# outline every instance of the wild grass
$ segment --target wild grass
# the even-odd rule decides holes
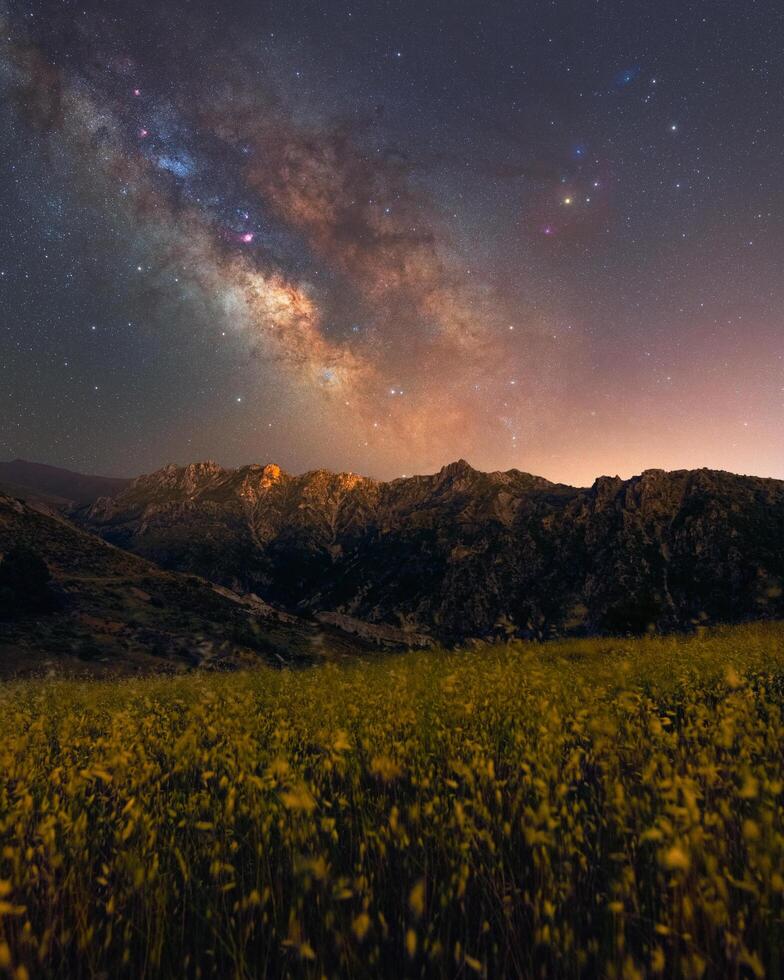
[[[238,674],[91,682],[48,680],[9,683],[0,690],[0,970],[12,977],[307,976],[778,977],[784,949],[784,627],[771,625],[722,630],[696,637],[508,646],[453,653],[435,651],[298,671],[263,669]]]

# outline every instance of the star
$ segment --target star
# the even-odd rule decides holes
[[[638,66],[624,69],[617,74],[615,80],[616,84],[620,89],[629,85],[636,79],[639,72]]]

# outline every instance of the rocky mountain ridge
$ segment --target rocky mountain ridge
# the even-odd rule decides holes
[[[410,630],[447,642],[511,635],[528,637],[682,628],[697,623],[784,615],[784,482],[705,469],[677,471],[648,470],[630,480],[602,476],[589,488],[569,487],[518,471],[482,473],[460,459],[434,474],[382,482],[353,474],[318,470],[294,477],[273,464],[226,469],[213,462],[168,467],[137,479],[111,498],[102,498],[76,515],[84,526],[105,539],[174,570],[193,572],[234,589],[251,592],[290,611]]]

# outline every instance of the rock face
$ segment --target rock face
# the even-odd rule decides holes
[[[212,462],[167,468],[139,478],[113,498],[102,498],[78,515],[84,525],[113,543],[175,570],[191,572],[298,613],[327,614],[427,634],[445,642],[510,635],[586,634],[680,628],[695,623],[784,615],[784,482],[706,470],[666,472],[652,469],[627,481],[603,476],[587,489],[571,488],[517,471],[481,473],[461,460],[432,475],[379,482],[352,474],[317,471],[292,477],[273,465],[226,470]]]

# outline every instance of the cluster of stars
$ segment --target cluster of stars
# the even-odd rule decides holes
[[[178,456],[183,431],[207,454],[234,453],[236,463],[285,450],[289,469],[322,463],[380,473],[434,466],[459,455],[488,467],[541,468],[547,459],[576,460],[572,471],[545,475],[586,481],[600,468],[705,462],[760,471],[776,467],[784,387],[777,257],[783,219],[776,204],[781,137],[774,97],[783,82],[776,29],[766,29],[763,9],[722,9],[707,25],[673,0],[653,7],[645,19],[645,45],[629,10],[584,7],[568,31],[556,4],[530,20],[519,9],[463,11],[453,22],[415,4],[320,8],[271,2],[272,33],[253,12],[196,15],[182,0],[151,6],[132,0],[109,21],[96,0],[64,13],[52,0],[31,0],[36,18],[9,17],[8,35],[54,70],[24,81],[41,98],[5,98],[1,109],[10,156],[0,197],[0,298],[5,341],[0,362],[8,428],[17,440],[21,420],[38,419],[18,452],[53,460],[92,412],[123,439],[93,433],[91,467],[135,471]],[[759,464],[737,436],[730,454],[717,418],[757,440]],[[55,75],[67,89],[58,106],[49,89]]]

